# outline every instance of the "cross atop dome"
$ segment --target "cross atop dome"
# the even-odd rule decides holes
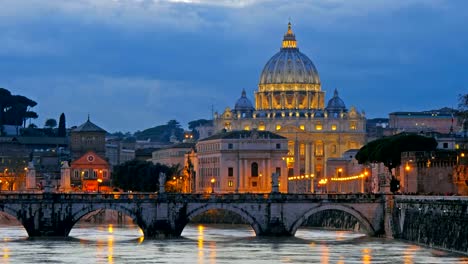
[[[297,44],[294,33],[293,34],[291,22],[288,22],[288,29],[284,36],[282,44],[282,48],[297,48]]]

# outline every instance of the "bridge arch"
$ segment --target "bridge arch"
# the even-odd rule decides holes
[[[367,218],[358,211],[350,207],[342,205],[336,204],[328,204],[315,207],[309,210],[302,216],[297,219],[293,224],[290,230],[292,235],[294,235],[301,225],[307,221],[309,217],[317,213],[328,210],[332,210],[341,211],[349,214],[356,218],[359,223],[363,228],[366,232],[366,234],[370,236],[374,236],[376,232],[374,228]]]
[[[24,222],[28,220],[23,218],[24,215],[22,215],[26,212],[24,212],[20,209],[21,210],[16,210],[11,208],[8,206],[5,205],[0,207],[0,212],[1,212],[6,215],[10,216],[17,220],[21,227],[25,230],[28,235],[28,236],[33,233],[32,232],[30,229],[29,231],[28,224]]]
[[[69,231],[68,229],[66,233],[67,237],[68,235],[79,220],[85,216],[93,212],[100,210],[112,210],[123,213],[131,218],[137,224],[140,229],[143,229],[139,220],[138,216],[131,210],[119,204],[118,204],[99,203],[101,204],[94,204],[93,206],[81,208],[73,213],[71,217],[70,222]]]
[[[223,206],[223,204],[215,204],[210,203],[203,205],[192,210],[188,212],[186,218],[186,222],[182,228],[183,229],[187,223],[195,217],[206,212],[210,210],[225,210],[239,215],[251,226],[255,233],[257,235],[261,234],[262,230],[260,225],[256,219],[244,209],[236,206],[231,205],[227,206]]]

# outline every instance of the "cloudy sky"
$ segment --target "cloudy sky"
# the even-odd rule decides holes
[[[35,123],[41,127],[47,118],[58,118],[61,112],[66,112],[67,126],[78,125],[85,121],[89,112],[93,121],[110,132],[142,130],[175,119],[185,126],[188,121],[203,118],[210,118],[212,109],[221,112],[228,106],[232,107],[244,88],[252,101],[260,73],[267,60],[279,50],[290,17],[300,50],[311,58],[318,70],[328,100],[336,87],[348,107],[352,106],[365,111],[368,117],[386,117],[391,111],[416,111],[457,106],[457,95],[468,91],[468,11],[468,0],[296,0],[10,0],[0,0],[0,86],[38,101],[35,111],[41,116]]]

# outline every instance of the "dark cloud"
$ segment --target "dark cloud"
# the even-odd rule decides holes
[[[70,2],[54,0],[46,1],[5,1],[0,12],[0,86],[38,100],[39,126],[47,118],[66,112],[70,125],[79,125],[89,112],[107,130],[134,131],[175,119],[183,123],[194,119],[210,117],[211,109],[222,111],[227,106],[232,107],[244,87],[252,100],[263,65],[279,49],[288,18],[292,19],[300,49],[312,59],[319,70],[324,90],[330,95],[334,88],[338,88],[347,105],[363,109],[369,117],[386,116],[388,112],[400,110],[421,110],[446,106],[456,106],[457,94],[466,93],[468,55],[465,49],[468,43],[468,30],[464,25],[468,15],[462,12],[468,5],[462,1],[293,1],[208,1],[201,4],[174,3],[170,1],[132,0],[111,1],[83,0]]]

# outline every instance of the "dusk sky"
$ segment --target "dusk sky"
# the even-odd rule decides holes
[[[58,119],[61,112],[65,112],[68,127],[83,124],[89,113],[93,122],[110,132],[131,132],[163,124],[174,118],[186,127],[188,121],[202,118],[211,119],[211,108],[221,113],[227,105],[232,108],[244,88],[252,103],[263,66],[279,49],[290,17],[300,51],[306,54],[314,63],[319,73],[327,102],[336,87],[347,107],[354,106],[359,110],[364,110],[368,118],[387,117],[390,111],[417,111],[457,106],[457,95],[468,92],[468,0],[355,0],[132,0],[0,0],[0,86],[16,94],[24,95],[39,103],[32,109],[39,114],[39,119],[32,121],[42,128],[46,118]]]

